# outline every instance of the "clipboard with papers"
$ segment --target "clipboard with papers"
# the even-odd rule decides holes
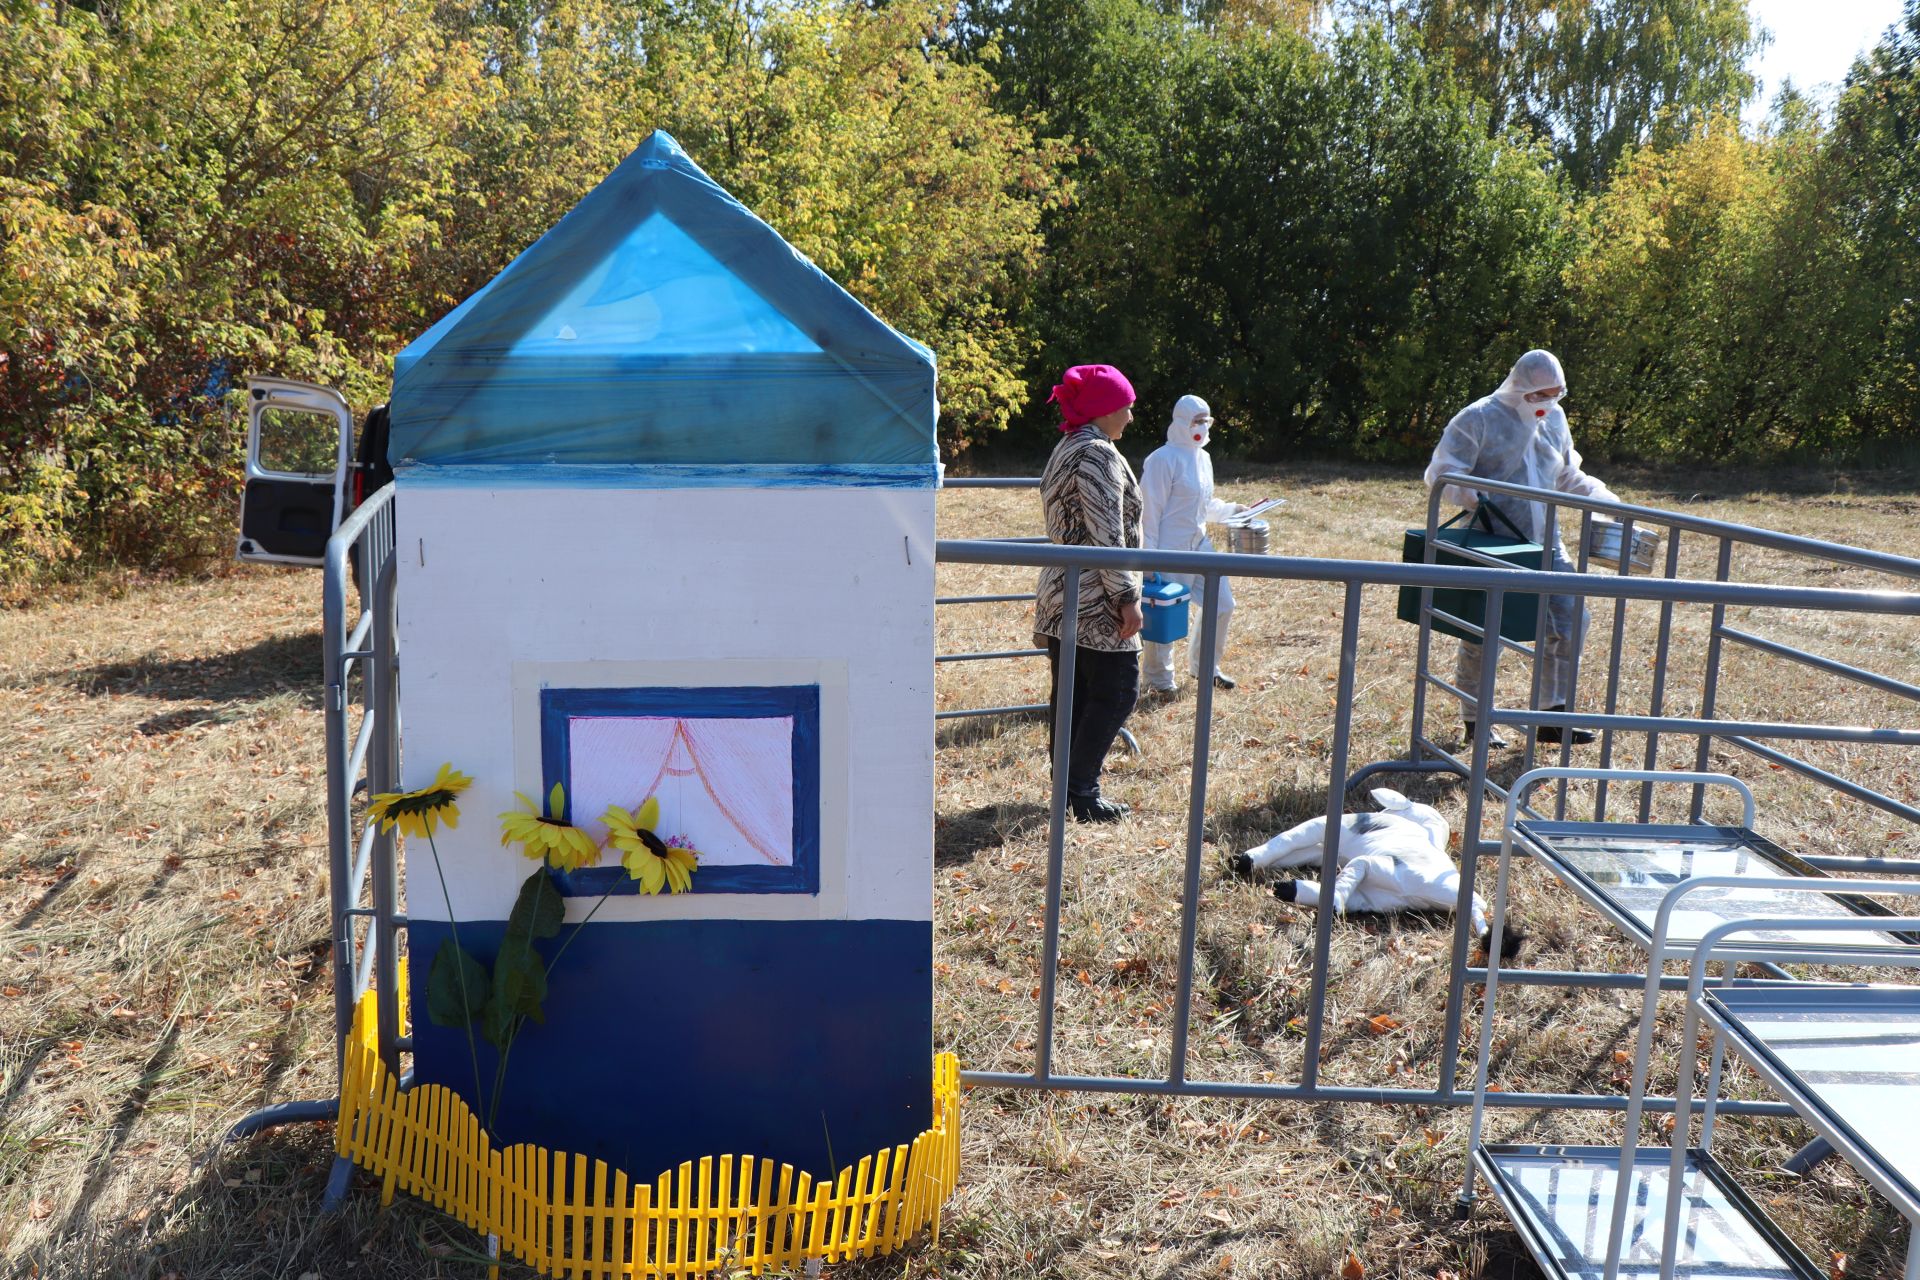
[[[1288,504],[1284,498],[1266,498],[1227,518],[1221,523],[1229,527],[1241,527],[1259,519],[1267,513]]]

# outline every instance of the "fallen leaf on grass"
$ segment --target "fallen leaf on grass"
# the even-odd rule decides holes
[[[1339,1273],[1342,1280],[1362,1280],[1365,1274],[1365,1268],[1361,1261],[1353,1252],[1349,1251]]]
[[[1387,1014],[1378,1014],[1367,1020],[1367,1025],[1374,1034],[1386,1034],[1401,1027],[1401,1023]]]
[[[1843,1280],[1847,1273],[1849,1259],[1847,1253],[1835,1251],[1830,1256],[1829,1276],[1831,1280]]]
[[[14,985],[7,985],[0,988],[0,995],[9,998],[16,998],[26,995],[25,988]]]
[[[36,1221],[41,1221],[51,1216],[54,1210],[54,1206],[50,1200],[45,1198],[35,1198],[29,1204],[29,1216]]]

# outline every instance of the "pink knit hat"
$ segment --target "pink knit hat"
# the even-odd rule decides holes
[[[1059,405],[1063,414],[1062,431],[1071,430],[1113,411],[1132,405],[1136,399],[1134,389],[1126,377],[1116,368],[1102,364],[1072,366],[1067,369],[1060,384],[1053,388],[1048,400]]]

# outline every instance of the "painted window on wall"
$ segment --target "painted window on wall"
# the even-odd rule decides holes
[[[544,787],[565,783],[569,820],[601,840],[607,832],[598,820],[610,803],[636,811],[649,795],[661,803],[660,837],[684,837],[701,855],[691,892],[817,893],[819,885],[819,691],[817,685],[544,689],[540,695]],[[571,897],[638,891],[611,851],[600,865],[556,877]]]

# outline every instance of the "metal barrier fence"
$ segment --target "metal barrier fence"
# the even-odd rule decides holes
[[[1732,642],[1918,702],[1920,687],[1726,625],[1728,608],[1801,609],[1868,615],[1920,616],[1920,593],[1747,585],[1730,581],[1732,546],[1744,543],[1920,580],[1920,561],[1651,509],[1474,481],[1478,488],[1719,539],[1718,577],[1713,582],[1678,579],[1678,549],[1670,542],[1664,577],[1609,576],[1418,564],[1052,546],[1043,539],[938,542],[939,563],[1066,568],[1069,599],[1085,569],[1114,568],[1199,575],[1211,599],[1222,577],[1336,584],[1344,594],[1322,881],[1335,877],[1344,796],[1365,777],[1383,771],[1449,771],[1468,779],[1461,890],[1449,975],[1449,1010],[1435,1089],[1327,1085],[1319,1080],[1333,924],[1331,911],[1317,915],[1302,1078],[1293,1084],[1197,1080],[1187,1076],[1213,692],[1211,681],[1197,681],[1171,1070],[1165,1079],[1056,1075],[1052,1068],[1065,836],[1068,696],[1057,709],[1039,1033],[1032,1073],[968,1072],[967,1084],[1119,1092],[1462,1106],[1472,1099],[1455,1088],[1463,989],[1485,973],[1465,963],[1476,860],[1499,849],[1479,835],[1484,800],[1505,794],[1487,775],[1490,734],[1499,726],[1592,726],[1610,736],[1623,731],[1694,736],[1703,763],[1708,742],[1719,739],[1897,816],[1920,822],[1920,810],[1765,744],[1761,739],[1920,746],[1920,730],[1715,719],[1721,648]],[[344,1045],[357,996],[374,986],[381,1048],[393,1070],[411,1042],[399,1034],[398,936],[405,928],[393,838],[353,819],[354,795],[396,789],[400,777],[393,490],[390,485],[369,498],[328,543],[323,582],[329,872],[337,1055]],[[1619,712],[1619,644],[1614,645],[1603,713],[1550,713],[1495,705],[1498,653],[1532,649],[1499,639],[1483,668],[1474,748],[1463,762],[1423,734],[1426,687],[1458,692],[1428,671],[1432,590],[1466,589],[1486,592],[1485,617],[1499,618],[1508,591],[1658,603],[1662,617],[1651,708],[1644,715]],[[1367,587],[1421,589],[1424,605],[1417,664],[1411,756],[1349,772],[1361,600]],[[1700,715],[1679,718],[1662,712],[1673,606],[1711,605],[1713,622]],[[338,1100],[284,1103],[252,1113],[231,1130],[235,1137],[290,1121],[331,1119]],[[1623,1097],[1509,1092],[1488,1099],[1505,1107],[1619,1108]],[[1920,861],[1808,857],[1822,869],[1920,875]],[[1531,972],[1506,978],[1543,985],[1639,985],[1639,978]],[[1071,691],[1077,618],[1070,610],[1063,621],[1061,687]],[[1197,642],[1203,671],[1217,658],[1217,615],[1204,610]],[[1790,1114],[1777,1103],[1728,1103],[1722,1111]],[[1032,487],[1032,480],[948,481],[950,487]],[[337,1199],[350,1166],[337,1163],[329,1195]],[[359,575],[359,609],[348,613],[353,571]],[[357,674],[361,715],[356,726],[350,711]],[[1650,1099],[1648,1107],[1672,1109],[1672,1099]],[[958,596],[941,603],[987,603]]]
[[[407,1044],[398,1034],[397,934],[403,926],[394,838],[369,822],[355,826],[353,796],[397,790],[399,758],[398,667],[395,626],[395,538],[393,486],[389,484],[367,498],[328,541],[323,571],[323,667],[331,958],[336,1072],[343,1063],[357,999],[371,984],[377,986],[382,1049],[391,1068]],[[229,1131],[236,1138],[284,1123],[335,1118],[338,1098],[277,1104],[250,1113]],[[337,1159],[327,1193],[330,1203],[339,1200],[352,1165]],[[356,726],[352,714],[357,675],[360,714]],[[357,579],[357,609],[348,610]]]
[[[1523,727],[1523,772],[1534,767],[1534,726],[1582,724],[1600,730],[1598,768],[1612,769],[1618,732],[1645,731],[1641,769],[1655,769],[1662,732],[1690,733],[1696,740],[1694,771],[1706,771],[1712,740],[1722,740],[1855,799],[1917,823],[1920,810],[1754,739],[1817,740],[1817,735],[1732,732],[1714,722],[1724,645],[1730,642],[1919,702],[1920,687],[1727,626],[1728,602],[1713,602],[1697,718],[1687,721],[1665,718],[1676,599],[1660,602],[1652,677],[1645,719],[1620,718],[1628,597],[1616,596],[1601,716],[1530,712],[1539,700],[1545,663],[1539,648],[1496,636],[1497,647],[1534,659],[1528,714],[1478,717],[1470,761],[1461,760],[1425,734],[1426,692],[1434,687],[1456,697],[1483,697],[1490,704],[1495,661],[1485,663],[1481,690],[1464,692],[1429,669],[1434,617],[1485,637],[1485,628],[1432,609],[1431,590],[1423,590],[1407,760],[1372,764],[1351,780],[1354,787],[1375,773],[1447,771],[1469,778],[1462,838],[1463,894],[1472,894],[1476,857],[1497,853],[1498,839],[1483,836],[1485,800],[1505,801],[1506,791],[1486,778],[1487,745],[1496,721]],[[1542,568],[1551,568],[1563,508],[1580,513],[1575,564],[1584,576],[1590,563],[1590,534],[1595,516],[1609,516],[1621,524],[1621,548],[1615,574],[1624,579],[1634,568],[1630,549],[1636,528],[1659,527],[1666,546],[1659,577],[1678,581],[1683,534],[1711,539],[1716,551],[1715,582],[1730,582],[1735,547],[1748,546],[1920,581],[1920,561],[1651,507],[1593,499],[1451,472],[1430,489],[1425,532],[1428,563],[1436,553],[1444,490],[1447,485],[1539,504],[1543,508]],[[1477,971],[1468,968],[1469,940],[1457,932],[1450,963],[1445,1044],[1457,1046],[1466,987]],[[1920,862],[1804,855],[1804,861],[1824,871],[1920,875]],[[1609,798],[1607,783],[1596,787],[1594,821],[1605,820]],[[1579,694],[1581,668],[1577,649],[1568,685],[1569,708]],[[1640,785],[1639,821],[1651,818],[1652,785]],[[1693,787],[1689,820],[1701,821],[1705,788]],[[1544,636],[1547,592],[1538,595],[1535,634]],[[1463,558],[1504,567],[1503,563],[1466,548],[1450,548]],[[1565,817],[1567,793],[1564,781],[1556,790],[1555,818]],[[1442,1060],[1442,1090],[1453,1085],[1452,1057]],[[1562,741],[1556,764],[1571,764],[1572,741]],[[1483,618],[1502,616],[1489,606]]]
[[[1455,1088],[1465,988],[1486,972],[1468,965],[1471,905],[1477,859],[1499,851],[1481,832],[1485,799],[1506,795],[1487,775],[1491,736],[1503,724],[1527,731],[1526,769],[1532,766],[1532,730],[1541,725],[1600,729],[1607,757],[1618,732],[1646,732],[1651,763],[1660,734],[1694,736],[1702,763],[1711,740],[1729,741],[1772,761],[1795,760],[1796,773],[1885,810],[1920,821],[1919,810],[1760,742],[1770,740],[1920,746],[1920,730],[1714,718],[1720,647],[1730,640],[1907,698],[1920,700],[1920,687],[1725,626],[1728,608],[1749,608],[1920,617],[1920,594],[1735,583],[1730,580],[1731,546],[1742,542],[1920,580],[1920,561],[1627,504],[1600,501],[1452,476],[1483,491],[1582,509],[1583,548],[1586,522],[1597,513],[1720,539],[1719,574],[1713,582],[1678,578],[1678,548],[1670,541],[1665,575],[1651,577],[1378,562],[1068,547],[942,540],[935,556],[940,563],[1065,568],[1070,599],[1084,570],[1121,569],[1198,575],[1210,594],[1224,577],[1338,584],[1344,593],[1321,883],[1337,878],[1340,819],[1348,790],[1377,772],[1447,771],[1467,778],[1460,889],[1449,967],[1447,1016],[1432,1089],[1326,1085],[1319,1080],[1320,1047],[1324,1039],[1333,914],[1317,913],[1301,1078],[1292,1084],[1190,1079],[1187,1073],[1212,718],[1211,682],[1197,683],[1171,1063],[1165,1079],[1055,1074],[1052,1066],[1066,821],[1065,768],[1070,704],[1057,708],[1036,1049],[1032,1072],[964,1072],[969,1085],[1249,1098],[1464,1106],[1473,1095]],[[1507,593],[1594,597],[1616,601],[1615,636],[1603,712],[1545,712],[1497,705],[1498,654],[1514,650],[1535,658],[1534,690],[1542,680],[1538,647],[1493,637],[1474,697],[1480,709],[1469,759],[1460,760],[1424,733],[1425,691],[1430,685],[1461,693],[1428,670],[1434,589],[1485,591],[1483,618],[1500,619]],[[1411,755],[1349,772],[1362,596],[1368,588],[1418,588],[1422,603]],[[1670,716],[1664,712],[1674,606],[1710,605],[1714,622],[1700,714]],[[1620,711],[1620,637],[1628,601],[1659,604],[1660,621],[1651,706],[1644,715]],[[1488,1100],[1502,1107],[1622,1108],[1624,1097],[1503,1091]],[[1638,977],[1531,971],[1508,979],[1564,987],[1639,986]],[[1823,869],[1920,875],[1920,860],[1808,858]],[[1201,618],[1199,666],[1205,671],[1217,654],[1216,618]],[[1063,626],[1061,687],[1071,689],[1075,619],[1070,613]],[[1778,1103],[1735,1103],[1727,1110],[1789,1115]],[[1429,549],[1438,523],[1438,496],[1427,519]],[[1442,613],[1461,629],[1485,636],[1485,629]],[[1652,1099],[1654,1109],[1672,1109],[1672,1099]]]
[[[942,489],[1037,489],[1041,483],[1039,477],[942,477]],[[1034,592],[1025,593],[936,596],[935,607],[1012,603],[1029,604],[1037,598]],[[987,652],[936,655],[936,664],[1046,657],[1046,650],[1041,647]],[[936,713],[936,720],[1039,713],[1049,710],[1048,703],[940,711]],[[1049,542],[1045,536],[1012,538],[1005,541],[1025,544]]]

